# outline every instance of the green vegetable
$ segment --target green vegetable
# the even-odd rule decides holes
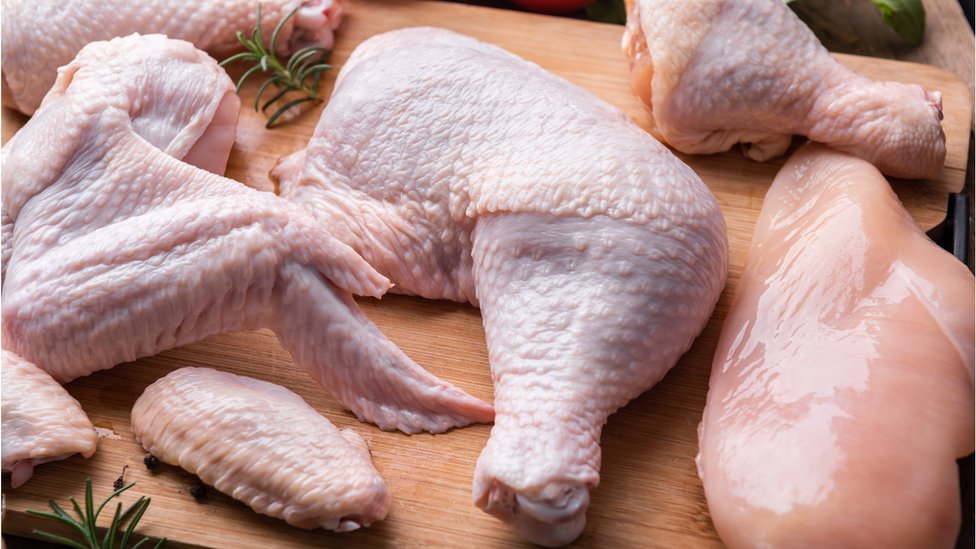
[[[925,21],[926,17],[924,7],[921,0],[870,0],[881,12],[884,22],[897,32],[900,36],[913,45],[920,45],[924,37]],[[796,0],[783,0],[785,4],[790,4]]]
[[[298,92],[299,97],[290,99],[270,115],[266,127],[271,128],[281,115],[290,109],[302,103],[323,101],[318,94],[320,80],[324,71],[333,68],[324,62],[331,51],[321,47],[307,47],[294,52],[286,64],[275,53],[278,36],[285,23],[294,16],[298,9],[296,8],[278,23],[272,34],[270,42],[266,47],[263,39],[261,23],[261,5],[258,3],[257,22],[250,38],[239,30],[237,37],[247,51],[236,54],[222,61],[221,66],[240,60],[257,63],[245,72],[237,83],[236,89],[238,93],[247,79],[257,72],[272,73],[271,77],[260,85],[254,105],[256,111],[264,112],[275,103],[281,101],[291,92]],[[276,91],[262,106],[261,99],[263,95],[273,84]]]
[[[925,25],[925,10],[920,0],[870,0],[881,11],[884,21],[900,35],[913,45],[918,45],[923,41]]]
[[[608,23],[621,24],[626,23],[626,9],[623,0],[596,0],[585,8],[585,12],[588,19],[595,21]]]
[[[137,525],[152,501],[143,495],[123,512],[121,502],[118,503],[112,520],[104,536],[100,540],[96,527],[97,521],[102,509],[112,500],[136,484],[132,483],[115,491],[95,509],[93,501],[91,479],[86,479],[85,506],[84,511],[73,497],[68,497],[79,519],[73,518],[52,500],[48,502],[54,513],[26,510],[28,514],[58,521],[78,531],[84,540],[81,542],[39,530],[33,530],[33,534],[45,540],[77,549],[113,549],[116,545],[117,535],[128,519],[129,522],[118,545],[118,549],[125,549]],[[150,538],[146,537],[131,547],[137,549],[148,543]],[[158,549],[166,542],[166,538],[158,540],[154,548]]]

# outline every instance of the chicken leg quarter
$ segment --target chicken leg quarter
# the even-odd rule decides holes
[[[619,111],[573,85],[501,49],[440,29],[408,29],[375,36],[358,47],[339,74],[336,88],[307,148],[283,159],[273,172],[284,196],[304,206],[396,284],[394,290],[431,298],[468,302],[481,306],[495,388],[496,422],[475,471],[474,500],[482,509],[513,525],[522,536],[545,545],[567,544],[582,532],[590,490],[599,483],[601,429],[609,415],[660,380],[703,328],[725,282],[727,246],[724,223],[715,200],[698,176]]]
[[[398,349],[356,307],[349,292],[380,297],[390,283],[300,208],[269,193],[259,192],[179,160],[225,165],[239,106],[232,82],[214,61],[188,43],[156,36],[134,36],[89,45],[65,68],[41,109],[4,149],[2,200],[4,275],[2,308],[4,347],[32,362],[62,383],[115,365],[226,332],[272,327],[293,359],[356,415],[387,429],[437,432],[474,421],[491,421],[491,407],[425,372]]]
[[[740,142],[747,157],[762,161],[784,154],[796,133],[872,162],[882,173],[901,178],[934,178],[940,173],[947,153],[942,127],[941,94],[928,92],[917,85],[873,81],[838,63],[782,0],[634,0],[622,45],[631,63],[632,89],[652,113],[655,135],[682,152],[696,154],[723,152]]]

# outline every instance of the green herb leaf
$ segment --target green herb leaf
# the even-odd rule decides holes
[[[220,62],[219,65],[222,67],[239,60],[257,61],[261,57],[251,52],[241,52],[230,57]]]
[[[135,513],[132,518],[126,530],[123,535],[120,546],[123,549],[127,546],[128,541],[142,517],[151,502],[151,498],[141,497],[130,509],[136,509]],[[149,538],[145,538],[135,545],[137,547],[147,540]]]
[[[87,535],[87,530],[79,523],[58,507],[53,501],[49,501],[49,503],[55,510],[57,514],[53,515],[49,513],[40,512],[32,510],[26,510],[27,513],[36,516],[60,521],[70,526],[79,532],[83,537]]]
[[[288,110],[298,105],[299,104],[311,101],[316,101],[316,99],[309,97],[305,97],[292,100],[281,107],[270,116],[265,128],[270,128],[278,118]]]
[[[81,531],[87,542],[92,546],[96,546],[95,536],[91,532],[90,526],[84,513],[74,497],[69,497],[69,500],[72,504],[79,518],[80,522],[76,522],[82,527]],[[55,506],[52,500],[51,504],[53,509]]]
[[[292,90],[288,88],[280,88],[267,102],[260,106],[261,109],[255,108],[261,112],[265,112],[269,107],[283,97],[287,93]]]
[[[237,83],[236,90],[238,94],[247,79],[258,72],[270,73],[271,77],[261,84],[254,102],[255,111],[265,112],[275,103],[286,98],[289,92],[296,92],[302,95],[296,99],[290,99],[280,108],[270,115],[266,127],[271,128],[284,112],[295,106],[310,101],[321,102],[318,91],[322,71],[332,69],[331,65],[324,63],[331,51],[318,47],[307,47],[294,52],[287,64],[277,57],[277,43],[280,32],[285,25],[297,12],[298,7],[280,21],[273,31],[270,43],[266,46],[263,41],[261,26],[261,4],[258,8],[257,25],[249,39],[242,31],[237,33],[238,39],[247,51],[236,54],[222,61],[221,67],[236,61],[258,62],[243,74]],[[262,96],[272,84],[277,88],[271,98],[262,104]]]
[[[102,543],[102,549],[113,549],[114,544],[118,527],[122,504],[118,501],[116,508],[110,527],[107,531]]]
[[[924,35],[926,15],[921,0],[870,0],[881,11],[883,20],[908,42],[914,45],[919,45],[923,41]]]
[[[254,106],[256,111],[260,110],[259,107],[261,98],[268,87],[273,84],[276,84],[280,77],[276,76],[270,79],[266,80],[261,86],[256,94]]]
[[[96,521],[101,512],[105,505],[111,501],[111,500],[127,490],[132,487],[136,483],[131,483],[117,490],[110,495],[106,500],[102,502],[95,514],[94,519]]]
[[[67,538],[46,532],[37,530],[33,530],[32,533],[42,539],[55,543],[78,549],[91,549],[87,547]]]
[[[151,502],[151,498],[141,497],[131,506],[123,512],[121,503],[117,504],[115,512],[104,537],[98,542],[97,519],[104,507],[112,500],[133,486],[134,482],[117,490],[95,507],[92,491],[91,479],[86,479],[86,485],[84,510],[73,497],[68,497],[78,515],[78,519],[73,518],[52,500],[48,502],[54,513],[27,510],[27,514],[60,522],[76,530],[83,537],[83,543],[44,531],[34,530],[33,534],[43,539],[77,549],[114,549],[119,530],[127,520],[131,517],[118,549],[125,549],[127,542]],[[154,547],[159,548],[166,541],[163,537]],[[149,538],[143,538],[136,546],[148,543]]]

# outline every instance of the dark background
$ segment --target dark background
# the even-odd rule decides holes
[[[974,2],[970,1],[968,2],[965,0],[958,0],[968,20],[971,27],[973,27],[974,21]]]

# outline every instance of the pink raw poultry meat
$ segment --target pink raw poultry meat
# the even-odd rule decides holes
[[[360,45],[342,69],[333,95],[307,148],[281,161],[275,172],[284,196],[302,205],[396,284],[395,291],[478,304],[482,310],[495,389],[496,422],[474,475],[475,504],[512,525],[525,537],[540,544],[567,544],[582,532],[590,489],[599,484],[601,430],[609,415],[663,378],[704,326],[725,282],[727,246],[724,223],[716,201],[698,176],[620,112],[586,92],[501,49],[440,29],[407,29],[376,36]]]
[[[384,482],[372,464],[368,447],[362,437],[350,428],[340,431],[296,394],[276,384],[206,368],[180,368],[150,385],[139,398],[132,409],[131,422],[133,436],[154,456],[167,463],[178,465],[219,490],[243,502],[257,512],[279,518],[300,528],[324,528],[340,532],[351,531],[385,518],[390,502],[390,495]]]
[[[941,125],[941,96],[914,85],[872,81],[839,64],[782,0],[636,0],[629,15],[623,46],[631,62],[633,91],[651,111],[657,137],[684,153],[701,154],[720,152],[743,142],[745,155],[759,162],[785,153],[795,133],[866,159],[890,176],[908,178],[931,178],[939,175],[946,156],[945,137]]]
[[[69,63],[87,43],[133,34],[161,33],[175,39],[186,40],[215,55],[226,54],[241,47],[236,37],[237,30],[249,35],[256,25],[258,4],[262,6],[262,23],[266,44],[276,25],[294,9],[299,12],[283,26],[277,45],[278,53],[286,56],[309,44],[332,49],[334,31],[341,19],[340,0],[189,0],[109,0],[87,1],[31,0],[2,0],[2,75],[4,104],[32,115],[56,79],[58,68]]]
[[[222,169],[231,146],[239,102],[229,78],[214,61],[188,43],[159,36],[132,36],[89,45],[64,69],[41,109],[3,150],[3,344],[63,382],[219,333],[271,327],[298,363],[350,410],[385,429],[438,432],[474,421],[491,421],[491,407],[427,373],[400,351],[356,307],[349,292],[379,297],[390,283],[298,207],[271,194],[259,192],[179,160]]]
[[[901,205],[883,176],[866,161],[812,143],[796,153],[781,170],[765,198],[744,272],[718,345],[700,435],[699,470],[716,530],[730,547],[953,547],[959,529],[960,503],[956,458],[973,452],[974,412],[974,278],[963,264],[929,240]]]
[[[97,436],[93,425],[77,401],[49,375],[29,362],[9,351],[0,351],[2,373],[0,381],[2,408],[2,429],[2,471],[11,473],[11,487],[17,488],[29,479],[35,465],[67,458],[77,453],[90,458],[96,450]]]

